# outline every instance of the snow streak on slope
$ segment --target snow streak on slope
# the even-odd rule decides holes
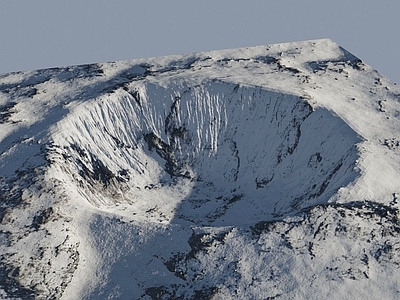
[[[398,272],[399,229],[397,199],[400,189],[399,131],[400,89],[349,53],[329,40],[316,41],[120,62],[7,74],[0,76],[0,208],[1,296],[5,298],[126,299],[187,299],[272,298],[293,299],[377,295],[395,299],[400,291]]]

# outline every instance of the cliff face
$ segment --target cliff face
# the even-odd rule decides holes
[[[6,74],[0,77],[0,126],[1,241],[2,265],[0,274],[3,298],[152,298],[265,298],[305,298],[374,295],[396,298],[399,289],[398,264],[399,231],[397,197],[400,192],[399,134],[400,89],[355,57],[329,40],[315,41],[167,57]]]

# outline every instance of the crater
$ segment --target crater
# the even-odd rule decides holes
[[[166,84],[144,83],[132,83],[77,107],[63,120],[59,123],[53,135],[55,146],[59,148],[56,160],[84,198],[100,209],[110,209],[137,220],[167,223],[186,223],[207,226],[238,225],[283,218],[296,213],[307,207],[328,202],[340,187],[346,186],[358,177],[355,165],[358,155],[356,146],[361,139],[344,121],[324,108],[314,108],[302,97],[252,86],[247,86],[212,80],[196,85],[180,81]]]

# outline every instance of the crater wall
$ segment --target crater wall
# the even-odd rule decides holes
[[[342,120],[324,108],[313,108],[304,97],[267,90],[257,87],[236,85],[218,81],[208,81],[198,85],[191,85],[186,82],[173,82],[165,86],[148,82],[144,84],[132,83],[112,92],[80,105],[64,120],[60,122],[54,135],[54,143],[61,154],[59,161],[83,195],[94,205],[106,207],[124,204],[131,208],[137,217],[159,222],[189,222],[204,225],[219,225],[280,218],[317,203],[326,203],[337,190],[356,179],[355,162],[358,156],[356,146],[360,140],[356,133]]]

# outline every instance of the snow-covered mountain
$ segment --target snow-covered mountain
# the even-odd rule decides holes
[[[346,299],[398,299],[400,295],[400,229],[398,205],[400,190],[400,90],[394,83],[330,40],[320,40],[173,56],[23,72],[0,75],[0,297],[6,299]]]

